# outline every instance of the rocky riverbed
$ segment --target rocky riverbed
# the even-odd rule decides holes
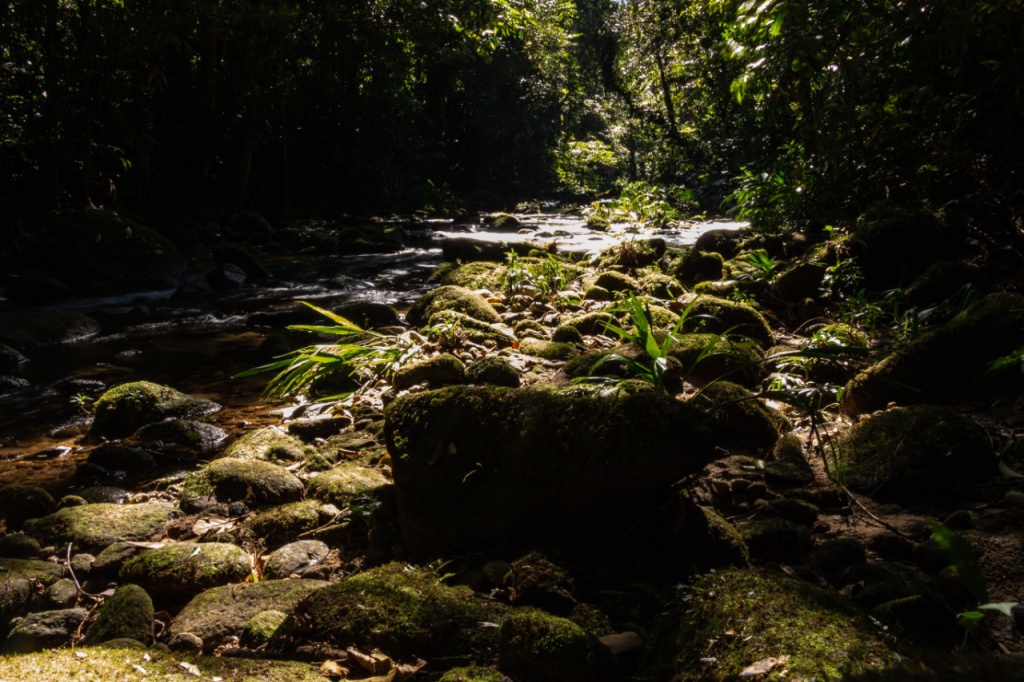
[[[831,240],[798,234],[768,238],[737,229],[702,230],[684,247],[667,235],[622,236],[595,252],[573,245],[596,235],[571,235],[579,221],[530,229],[504,221],[505,236],[473,237],[489,217],[448,226],[442,260],[409,298],[302,296],[364,329],[339,338],[293,327],[339,324],[309,308],[283,301],[246,312],[245,343],[230,365],[238,371],[305,345],[374,349],[362,373],[314,370],[302,384],[271,384],[287,400],[252,406],[271,373],[237,383],[232,404],[165,369],[73,388],[72,425],[60,438],[64,475],[0,487],[0,610],[4,636],[0,676],[51,680],[69,672],[102,679],[305,679],[444,680],[1019,679],[1024,619],[1015,603],[1023,597],[1020,371],[990,369],[1024,345],[1024,302],[1015,273],[882,258],[871,224]],[[21,317],[1,334],[7,371],[19,379],[21,359],[100,332],[100,321],[66,307]],[[260,275],[257,258],[229,251],[178,296],[220,293],[232,300]],[[327,251],[352,242],[355,227],[334,225],[263,236]],[[857,287],[876,292],[903,281],[906,308],[884,309],[845,282],[855,276]],[[359,227],[363,246],[396,240],[393,226]]]

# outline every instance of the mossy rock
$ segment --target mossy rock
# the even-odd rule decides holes
[[[5,581],[23,579],[31,581],[37,581],[45,586],[49,586],[61,579],[64,573],[63,567],[51,562],[33,559],[23,559],[0,557],[0,573]]]
[[[57,506],[52,496],[42,487],[32,484],[12,484],[0,488],[0,515],[6,519],[6,527],[10,530],[20,529],[28,519],[37,518],[51,513]]]
[[[694,283],[706,281],[722,280],[725,273],[724,259],[718,253],[704,253],[695,248],[686,252],[676,265],[671,274],[681,281]]]
[[[10,654],[37,652],[47,648],[54,648],[68,644],[90,613],[82,607],[56,610],[32,612],[15,623],[2,645],[2,652]],[[28,679],[39,679],[34,676]]]
[[[223,457],[245,460],[264,460],[275,462],[292,463],[302,461],[310,454],[311,450],[298,438],[275,426],[268,426],[245,434],[226,448],[223,453]]]
[[[473,290],[478,289],[488,289],[492,291],[498,291],[501,287],[501,281],[506,267],[496,262],[486,261],[477,261],[459,265],[449,270],[436,280],[442,285],[451,285],[463,287]]]
[[[439,678],[438,682],[503,682],[507,679],[499,672],[490,668],[478,666],[470,666],[464,667],[454,668],[446,672]]]
[[[1016,653],[1001,657],[985,654],[969,653],[952,657],[941,655],[934,655],[921,660],[907,660],[880,670],[872,670],[845,677],[845,682],[1024,682],[1024,655]]]
[[[451,310],[445,310],[432,314],[423,332],[427,337],[436,340],[463,339],[477,344],[494,348],[503,348],[511,346],[515,343],[516,337],[505,326],[480,321],[462,312]]]
[[[520,375],[507,359],[492,355],[485,357],[469,366],[466,371],[466,383],[470,384],[515,387],[520,385]]]
[[[435,388],[446,385],[463,383],[465,376],[465,365],[461,360],[450,354],[443,353],[425,360],[402,367],[394,375],[392,383],[396,390],[404,390],[421,383],[425,383]]]
[[[573,316],[563,320],[562,324],[576,328],[582,335],[606,335],[606,325],[615,321],[610,313],[599,311],[579,315]]]
[[[500,317],[493,307],[483,297],[464,287],[445,285],[437,288],[425,294],[415,301],[406,316],[408,323],[418,325],[423,324],[428,321],[433,314],[443,310],[455,310],[466,314],[473,318],[484,322],[493,323],[500,321]]]
[[[31,578],[11,576],[6,574],[0,582],[0,633],[7,631],[7,627],[13,618],[21,615],[28,606],[35,594],[37,584]],[[74,594],[77,598],[77,589]]]
[[[63,545],[71,541],[76,551],[96,552],[118,541],[145,541],[162,532],[167,522],[180,515],[180,511],[171,505],[160,502],[148,502],[139,504],[125,505],[109,503],[89,504],[61,509],[47,516],[25,522],[26,531],[46,544]]]
[[[184,607],[173,621],[170,631],[171,635],[191,633],[201,638],[204,643],[204,650],[211,651],[219,644],[231,637],[240,636],[246,624],[259,613],[270,610],[292,613],[301,601],[328,585],[326,581],[312,580],[265,580],[257,583],[245,583],[226,585],[209,589],[196,596]]]
[[[175,389],[146,381],[139,381],[119,385],[103,393],[95,403],[93,423],[89,433],[94,436],[117,437],[129,435],[144,425],[170,418],[192,419],[216,412],[221,406],[212,401],[187,395]]]
[[[181,604],[185,602],[206,589],[245,580],[252,572],[252,557],[237,545],[216,542],[204,543],[181,542],[147,550],[125,562],[120,573],[121,580],[139,585],[159,603]]]
[[[300,540],[286,545],[273,552],[268,556],[263,569],[263,576],[268,579],[282,579],[287,578],[299,569],[318,564],[328,557],[330,549],[326,543],[318,540]]]
[[[648,295],[663,300],[673,300],[685,293],[687,289],[674,277],[660,273],[651,273],[644,276],[640,280],[642,291]]]
[[[40,543],[33,537],[19,533],[9,533],[0,538],[0,557],[27,559],[36,557],[40,554],[41,547]]]
[[[99,333],[101,325],[93,319],[83,314],[70,311],[47,310],[24,313],[6,320],[0,333],[0,343],[23,353],[83,340]]]
[[[532,552],[512,562],[504,577],[503,584],[509,596],[509,602],[516,606],[533,606],[551,613],[567,616],[578,603],[574,593],[574,582],[568,571],[552,562],[540,553]]]
[[[515,232],[520,228],[521,222],[514,216],[507,213],[496,213],[484,217],[483,223],[489,230],[501,232]]]
[[[522,609],[513,613],[502,622],[499,632],[499,669],[517,679],[539,682],[586,682],[619,679],[619,663],[610,650],[572,621],[532,609]]]
[[[130,584],[120,586],[113,596],[103,604],[86,633],[83,642],[86,646],[100,644],[116,638],[130,638],[149,645],[153,640],[154,630],[154,605],[149,595],[141,586]]]
[[[243,647],[254,649],[266,645],[289,617],[287,613],[275,609],[271,609],[259,613],[252,617],[245,625],[239,638],[239,644]]]
[[[678,532],[676,539],[682,553],[690,564],[705,572],[735,566],[748,566],[750,558],[750,553],[738,529],[712,509],[686,501],[684,505],[682,528]]]
[[[772,284],[772,290],[775,295],[785,301],[797,302],[809,297],[814,298],[818,296],[826,273],[826,267],[822,264],[811,262],[804,262],[792,266],[782,271]]]
[[[370,301],[353,301],[334,308],[334,312],[363,328],[372,328],[396,325],[400,323],[400,317],[394,307],[386,304]]]
[[[840,680],[843,675],[883,666],[898,659],[877,636],[878,629],[835,594],[814,586],[779,574],[750,569],[731,569],[699,579],[694,585],[671,650],[651,659],[664,661],[676,679],[699,679],[714,682],[738,679],[741,672],[754,663],[771,658],[789,658],[759,678],[765,680],[801,679]]]
[[[771,447],[776,441],[782,431],[788,431],[791,426],[786,418],[740,385],[727,381],[717,381],[707,386],[693,402],[708,411],[716,419],[720,436],[726,441],[752,444],[764,447]]]
[[[938,304],[954,296],[968,285],[979,286],[982,280],[981,274],[972,266],[962,261],[954,260],[936,262],[931,265],[907,287],[904,293],[911,302],[920,307],[925,307]]]
[[[554,330],[551,335],[551,341],[558,343],[568,343],[578,345],[583,344],[583,336],[577,328],[569,325],[561,325]]]
[[[726,259],[732,259],[739,249],[739,245],[745,234],[739,230],[724,228],[714,228],[699,235],[694,245],[694,250],[700,252],[715,253]]]
[[[670,347],[669,356],[679,361],[684,375],[692,382],[707,383],[722,379],[750,388],[757,386],[767,374],[760,350],[751,342],[733,341],[714,334],[693,333],[677,335],[677,342]]]
[[[1009,293],[994,293],[977,302],[944,326],[923,334],[856,377],[847,384],[842,403],[843,411],[852,416],[885,408],[890,403],[905,405],[923,403],[958,403],[967,398],[988,401],[1000,394],[1019,395],[1024,388],[1024,374],[1015,368],[995,373],[989,371],[989,363],[1024,346],[1024,295]]]
[[[228,432],[218,426],[204,422],[186,419],[169,419],[144,426],[135,433],[135,441],[156,447],[169,454],[179,455],[183,453],[192,455],[194,457],[202,453],[210,453],[221,447],[228,438]]]
[[[514,328],[514,334],[520,339],[528,337],[539,338],[545,339],[550,337],[550,332],[548,328],[533,319],[524,319],[515,323]]]
[[[652,265],[666,253],[667,247],[665,240],[659,237],[647,239],[629,239],[607,249],[601,254],[600,263],[602,267],[618,267],[633,270]]]
[[[563,343],[527,337],[519,343],[519,351],[526,355],[552,361],[563,361],[568,360],[576,356],[578,352],[575,345],[571,343]]]
[[[145,473],[152,472],[157,466],[157,461],[153,454],[143,448],[127,446],[114,443],[106,443],[96,448],[89,453],[87,463],[101,468],[108,471],[119,471],[137,473]]]
[[[810,534],[805,526],[791,522],[781,518],[773,518],[760,521],[750,521],[739,525],[738,530],[751,556],[759,561],[767,562],[771,561],[798,564],[810,550],[811,546]]]
[[[217,500],[222,502],[241,501],[257,504],[278,504],[297,501],[304,497],[304,487],[301,481],[284,467],[261,460],[246,460],[234,458],[224,458],[213,461],[204,468],[203,473]]]
[[[634,278],[621,272],[613,271],[606,271],[600,273],[590,281],[588,286],[597,286],[611,293],[628,291],[635,293],[639,292],[641,288],[640,283]]]
[[[344,506],[351,499],[364,495],[371,495],[381,487],[391,485],[391,481],[378,470],[355,462],[344,462],[312,479],[309,484],[309,494],[313,497],[328,503]]]
[[[564,524],[614,522],[617,506],[656,497],[683,476],[700,470],[715,457],[712,439],[714,420],[700,409],[650,391],[604,396],[578,391],[564,394],[548,390],[492,387],[455,387],[401,397],[385,410],[385,433],[392,462],[404,540],[413,551],[429,555],[456,546],[490,544],[510,533],[555,533]]]
[[[846,464],[846,482],[851,489],[883,500],[914,501],[928,501],[943,497],[966,484],[982,481],[997,473],[997,459],[986,431],[970,418],[958,414],[947,408],[928,406],[912,406],[892,409],[863,419],[840,437],[837,446]]]
[[[708,295],[699,295],[692,301],[689,315],[684,323],[683,331],[690,332],[698,331],[746,337],[757,343],[763,348],[770,347],[775,340],[771,329],[764,317],[750,305]]]
[[[153,679],[169,682],[193,682],[200,679],[181,666],[183,662],[195,667],[208,679],[219,679],[225,682],[323,682],[324,678],[317,668],[306,663],[290,661],[250,660],[234,657],[196,656],[180,652],[166,653],[155,650],[136,650],[104,646],[46,650],[41,652],[0,658],[0,678],[14,680],[32,680],[45,681],[66,679],[85,680],[116,680],[120,682],[142,682]],[[147,672],[142,673],[131,666],[137,666]]]
[[[342,648],[354,646],[362,650],[377,648],[396,658],[419,657],[472,656],[470,652],[493,646],[498,638],[495,629],[481,624],[500,622],[509,608],[497,602],[480,599],[467,587],[450,587],[442,583],[438,575],[429,570],[400,564],[387,564],[344,579],[317,592],[314,598],[306,600],[297,611],[292,635],[301,641],[319,642]]]
[[[244,523],[257,538],[264,539],[269,547],[276,547],[291,541],[300,534],[315,529],[321,524],[323,505],[317,500],[306,500],[277,506],[261,511]]]

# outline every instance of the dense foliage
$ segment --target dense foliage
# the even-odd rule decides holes
[[[133,206],[214,200],[281,213],[335,202],[448,210],[470,203],[493,204],[558,190],[585,196],[608,194],[636,181],[689,189],[706,211],[730,206],[767,228],[786,223],[819,225],[852,219],[877,199],[969,205],[987,232],[1004,230],[1019,218],[1024,100],[1024,2],[968,2],[740,0],[355,0],[341,3],[322,0],[204,0],[172,4],[141,0],[46,0],[3,2],[0,26],[0,162],[7,171],[0,196],[26,198],[61,207],[120,203]]]

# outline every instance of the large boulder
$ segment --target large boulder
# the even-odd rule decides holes
[[[223,502],[240,501],[256,504],[278,504],[297,501],[303,498],[305,490],[302,481],[284,467],[261,460],[248,460],[233,458],[222,458],[214,461],[207,465],[201,473],[217,501]]]
[[[770,327],[762,314],[750,305],[705,294],[695,297],[690,303],[690,311],[683,325],[683,332],[704,332],[746,337],[752,340],[765,349],[773,343],[774,338]]]
[[[302,540],[285,545],[271,553],[267,558],[263,568],[263,576],[268,579],[282,579],[287,578],[297,571],[323,562],[329,555],[330,549],[326,543],[318,540]]]
[[[146,381],[138,381],[119,385],[104,392],[95,403],[94,420],[89,433],[94,436],[117,437],[129,435],[145,425],[171,418],[191,419],[213,413],[220,409],[220,405],[210,400],[191,396],[169,387]]]
[[[81,607],[69,609],[42,611],[30,614],[15,624],[2,646],[4,653],[28,653],[61,646],[68,643],[89,614],[87,610]]]
[[[403,397],[390,404],[385,413],[385,433],[392,458],[403,536],[409,550],[422,555],[440,554],[456,547],[495,544],[507,535],[556,533],[577,524],[590,528],[621,519],[624,508],[665,492],[681,477],[698,471],[715,457],[713,442],[714,419],[693,406],[649,391],[603,395],[580,388],[564,392],[493,387],[455,387]]]
[[[531,609],[522,609],[505,619],[499,629],[499,669],[520,679],[542,682],[599,682],[619,679],[620,672],[618,662],[611,650],[573,621]]]
[[[842,404],[843,411],[852,416],[881,409],[892,403],[904,405],[921,403],[946,404],[961,402],[966,398],[987,400],[1002,392],[1019,394],[1024,386],[1024,375],[1016,368],[994,373],[988,370],[993,360],[1007,355],[1024,345],[1024,295],[1009,293],[994,293],[977,302],[946,325],[924,334],[854,378],[846,387]]]
[[[16,351],[27,352],[79,341],[97,335],[100,330],[100,324],[90,317],[74,311],[45,310],[22,313],[5,319],[0,327],[0,343],[10,347]]]
[[[18,559],[5,557],[0,559],[0,573],[5,581],[26,580],[48,586],[56,582],[63,576],[64,568],[58,564],[35,559]]]
[[[997,473],[997,459],[986,431],[974,421],[947,408],[922,405],[896,408],[865,418],[838,439],[837,447],[846,467],[846,484],[852,489],[878,498],[903,502],[913,500],[932,500],[943,497],[964,484],[981,481]]]
[[[101,550],[118,541],[145,541],[162,532],[167,522],[179,515],[180,511],[170,504],[158,502],[148,502],[139,504],[127,505],[108,503],[89,504],[63,508],[50,515],[26,522],[25,527],[27,533],[48,544],[61,545],[72,542],[76,550],[91,552]]]
[[[371,494],[376,490],[384,486],[390,486],[391,482],[380,470],[362,465],[356,462],[343,462],[335,467],[313,478],[309,485],[309,492],[311,496],[323,501],[341,506],[345,506],[350,500],[361,495]]]
[[[171,635],[190,633],[199,637],[203,642],[205,650],[209,651],[229,638],[239,636],[249,620],[261,612],[272,610],[291,613],[303,599],[327,586],[328,582],[316,580],[265,580],[257,583],[232,584],[209,589],[196,596],[182,609],[173,622],[170,631]]]
[[[53,511],[56,507],[56,503],[51,495],[44,489],[39,486],[31,484],[12,484],[0,488],[0,515],[5,519],[7,528],[11,530],[17,530],[21,528],[26,520],[43,516]]]
[[[658,652],[647,659],[648,672],[658,678],[699,679],[714,682],[757,677],[755,663],[763,669],[762,679],[783,679],[774,675],[786,670],[793,679],[839,680],[846,674],[879,667],[898,659],[881,638],[885,635],[835,594],[808,583],[765,571],[745,569],[731,569],[699,579],[684,605],[676,638],[663,641]]]
[[[304,460],[309,453],[304,443],[298,438],[275,426],[268,426],[245,434],[225,449],[223,456],[233,458],[245,460],[254,459],[290,463]]]
[[[481,296],[466,288],[457,286],[445,285],[428,292],[415,301],[406,316],[409,323],[417,325],[426,323],[432,315],[443,310],[453,310],[462,312],[473,318],[484,322],[493,323],[500,322],[501,318],[491,304]]]
[[[497,602],[478,598],[468,587],[448,587],[430,570],[397,564],[387,564],[350,577],[320,590],[297,609],[289,635],[301,641],[318,642],[341,648],[354,646],[363,651],[377,648],[396,658],[456,655],[463,656],[473,650],[479,651],[496,643],[497,633],[492,624],[500,621],[509,608]],[[288,646],[282,636],[270,643],[271,648]]]
[[[677,343],[670,346],[669,355],[680,362],[684,376],[691,382],[707,383],[722,379],[726,379],[746,387],[755,387],[767,374],[760,351],[756,344],[748,341],[732,341],[713,334],[704,334],[694,333],[677,335]]]
[[[233,544],[214,542],[201,543],[181,542],[147,550],[125,562],[120,572],[122,582],[132,583],[141,587],[159,603],[181,604],[207,589],[245,580],[252,572],[252,557],[241,548]]]

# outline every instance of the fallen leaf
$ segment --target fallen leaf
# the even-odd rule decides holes
[[[782,656],[777,658],[774,657],[766,658],[752,664],[739,673],[739,678],[747,678],[758,677],[767,674],[775,668],[786,663],[789,659],[789,656]]]
[[[324,676],[333,679],[342,679],[348,676],[349,672],[349,669],[344,667],[332,660],[327,660],[322,663],[320,667],[320,673]]]
[[[131,664],[131,667],[143,675],[147,675],[148,673],[145,668],[137,664]]]
[[[212,532],[227,532],[235,528],[237,522],[233,519],[218,517],[204,517],[198,519],[193,525],[192,530],[193,534],[200,537]]]
[[[78,658],[83,659],[87,657],[87,653],[80,651],[76,651],[74,655]]]
[[[135,547],[138,547],[148,549],[159,549],[165,547],[170,543],[162,542],[146,542],[128,541],[124,541],[123,544]]]
[[[191,663],[185,661],[181,661],[178,665],[182,669],[191,674],[197,676],[201,676],[201,672],[199,668],[195,665]]]
[[[395,677],[395,682],[403,682],[412,677],[428,664],[424,659],[417,659],[416,663],[412,664],[399,664],[397,667],[397,674]]]

